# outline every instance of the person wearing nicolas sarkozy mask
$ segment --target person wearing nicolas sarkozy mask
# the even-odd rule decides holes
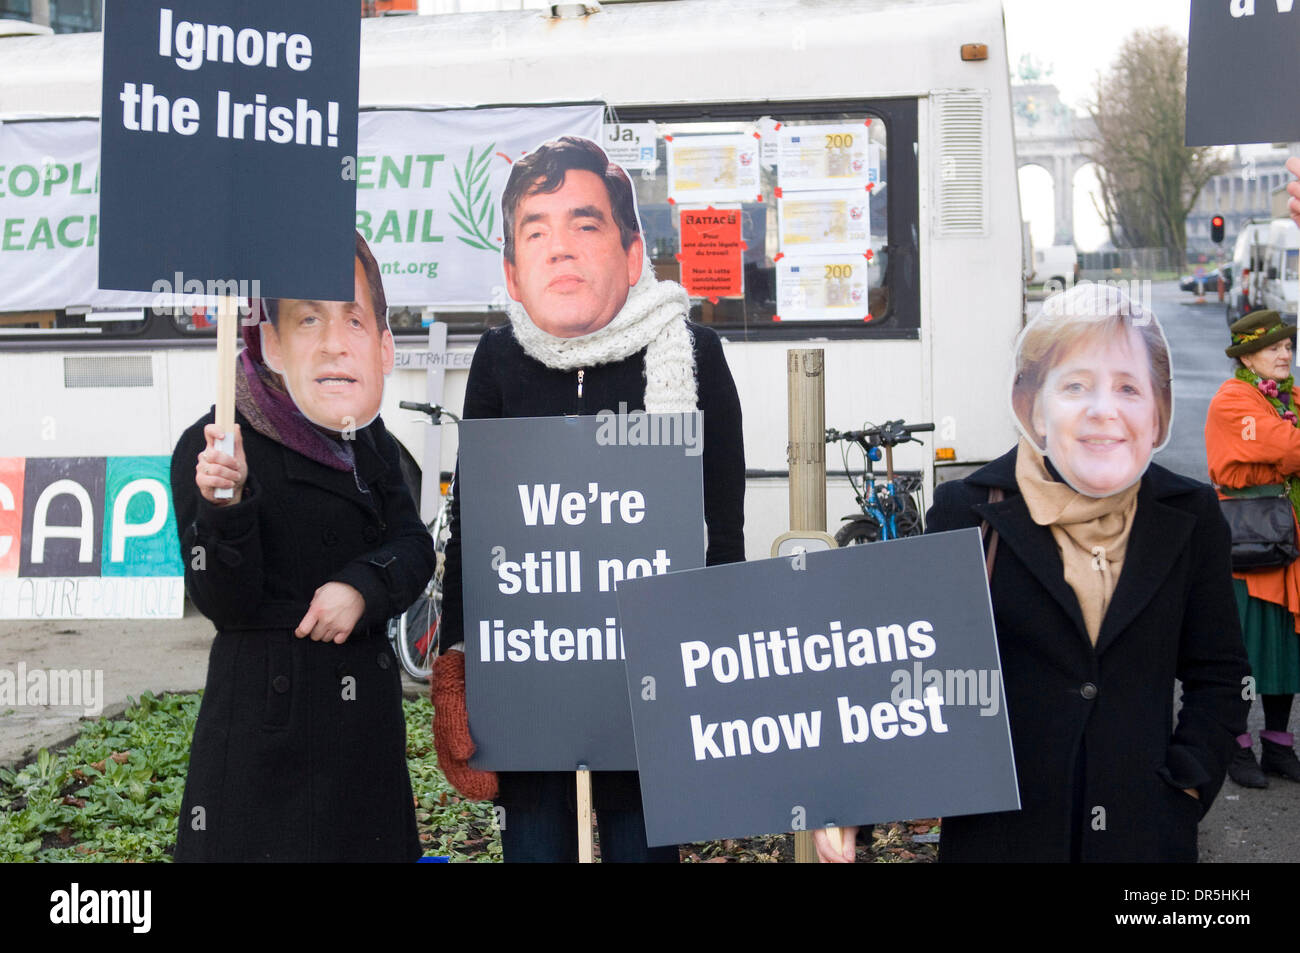
[[[464,406],[464,419],[597,414],[601,411],[702,412],[704,508],[708,534],[707,563],[743,561],[744,465],[740,402],[716,333],[688,321],[689,299],[680,284],[656,280],[646,255],[630,179],[593,141],[567,135],[547,142],[514,164],[502,197],[505,279],[512,300],[509,324],[484,332],[471,363]],[[459,508],[453,506],[444,580],[445,596],[440,655],[433,672],[434,726],[439,762],[450,783],[469,798],[497,798],[509,819],[501,835],[505,861],[576,861],[577,827],[573,773],[512,772],[498,775],[470,768],[466,762],[474,752],[465,707]],[[604,861],[677,861],[677,847],[647,848],[636,772],[595,772],[592,790]]]
[[[218,627],[193,741],[176,851],[177,861],[414,861],[420,854],[407,766],[399,668],[386,639],[386,620],[413,602],[436,566],[432,542],[401,475],[396,444],[379,417],[385,376],[393,369],[394,348],[378,266],[361,236],[356,236],[353,301],[266,300],[252,304],[268,320],[243,324],[244,349],[238,361],[233,455],[215,448],[221,435],[210,412],[183,433],[172,456],[171,480],[189,594],[196,607]],[[222,488],[233,490],[230,500],[216,498]]]

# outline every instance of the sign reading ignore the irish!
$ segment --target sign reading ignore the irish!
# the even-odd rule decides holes
[[[360,19],[355,0],[105,0],[101,138],[100,286],[107,289],[158,292],[158,281],[203,282],[208,295],[247,295],[250,286],[263,296],[352,301]]]
[[[1019,809],[1019,797],[979,532],[963,531],[731,565],[624,582],[617,591],[649,844],[659,845],[892,820]]]
[[[628,579],[705,565],[701,414],[602,413],[595,416],[466,420],[460,426],[459,475],[467,694],[476,768],[513,771],[570,771],[583,764],[593,770],[633,770],[637,767],[614,589]]]
[[[1295,108],[1296,91],[1300,88],[1300,6],[1289,0],[1192,0],[1190,17],[1186,107],[1186,142],[1189,146],[1290,141],[1300,139],[1300,111]]]

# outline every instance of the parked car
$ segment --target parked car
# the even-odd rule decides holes
[[[1179,286],[1181,290],[1199,294],[1216,293],[1218,277],[1220,269],[1216,268],[1208,270],[1201,275],[1188,275],[1181,278]],[[1222,269],[1224,280],[1225,292],[1232,287],[1232,265],[1224,265]]]

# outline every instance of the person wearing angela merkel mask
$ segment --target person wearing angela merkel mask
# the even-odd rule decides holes
[[[1020,811],[943,818],[940,860],[988,862],[1188,862],[1197,860],[1197,825],[1220,788],[1248,709],[1241,689],[1248,670],[1231,584],[1229,535],[1212,488],[1150,462],[1168,438],[1172,414],[1171,357],[1156,318],[1112,286],[1082,284],[1044,302],[1043,312],[1023,330],[1015,349],[1010,405],[1021,436],[1016,448],[965,478],[937,485],[926,532],[981,527],[1021,802]],[[839,848],[820,830],[814,836],[823,861],[851,860],[853,836]],[[1175,682],[1182,683],[1181,710],[1174,716]]]

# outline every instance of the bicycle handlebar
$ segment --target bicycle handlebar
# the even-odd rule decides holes
[[[455,423],[460,423],[460,418],[452,412],[446,410],[440,405],[432,405],[426,402],[399,401],[399,408],[420,412],[429,416],[433,425],[439,425],[444,417]]]
[[[828,427],[825,438],[827,443],[844,440],[870,446],[882,445],[888,447],[908,442],[921,442],[910,435],[915,433],[935,431],[934,423],[906,424],[902,419],[887,422],[880,426],[856,431],[840,432]]]

